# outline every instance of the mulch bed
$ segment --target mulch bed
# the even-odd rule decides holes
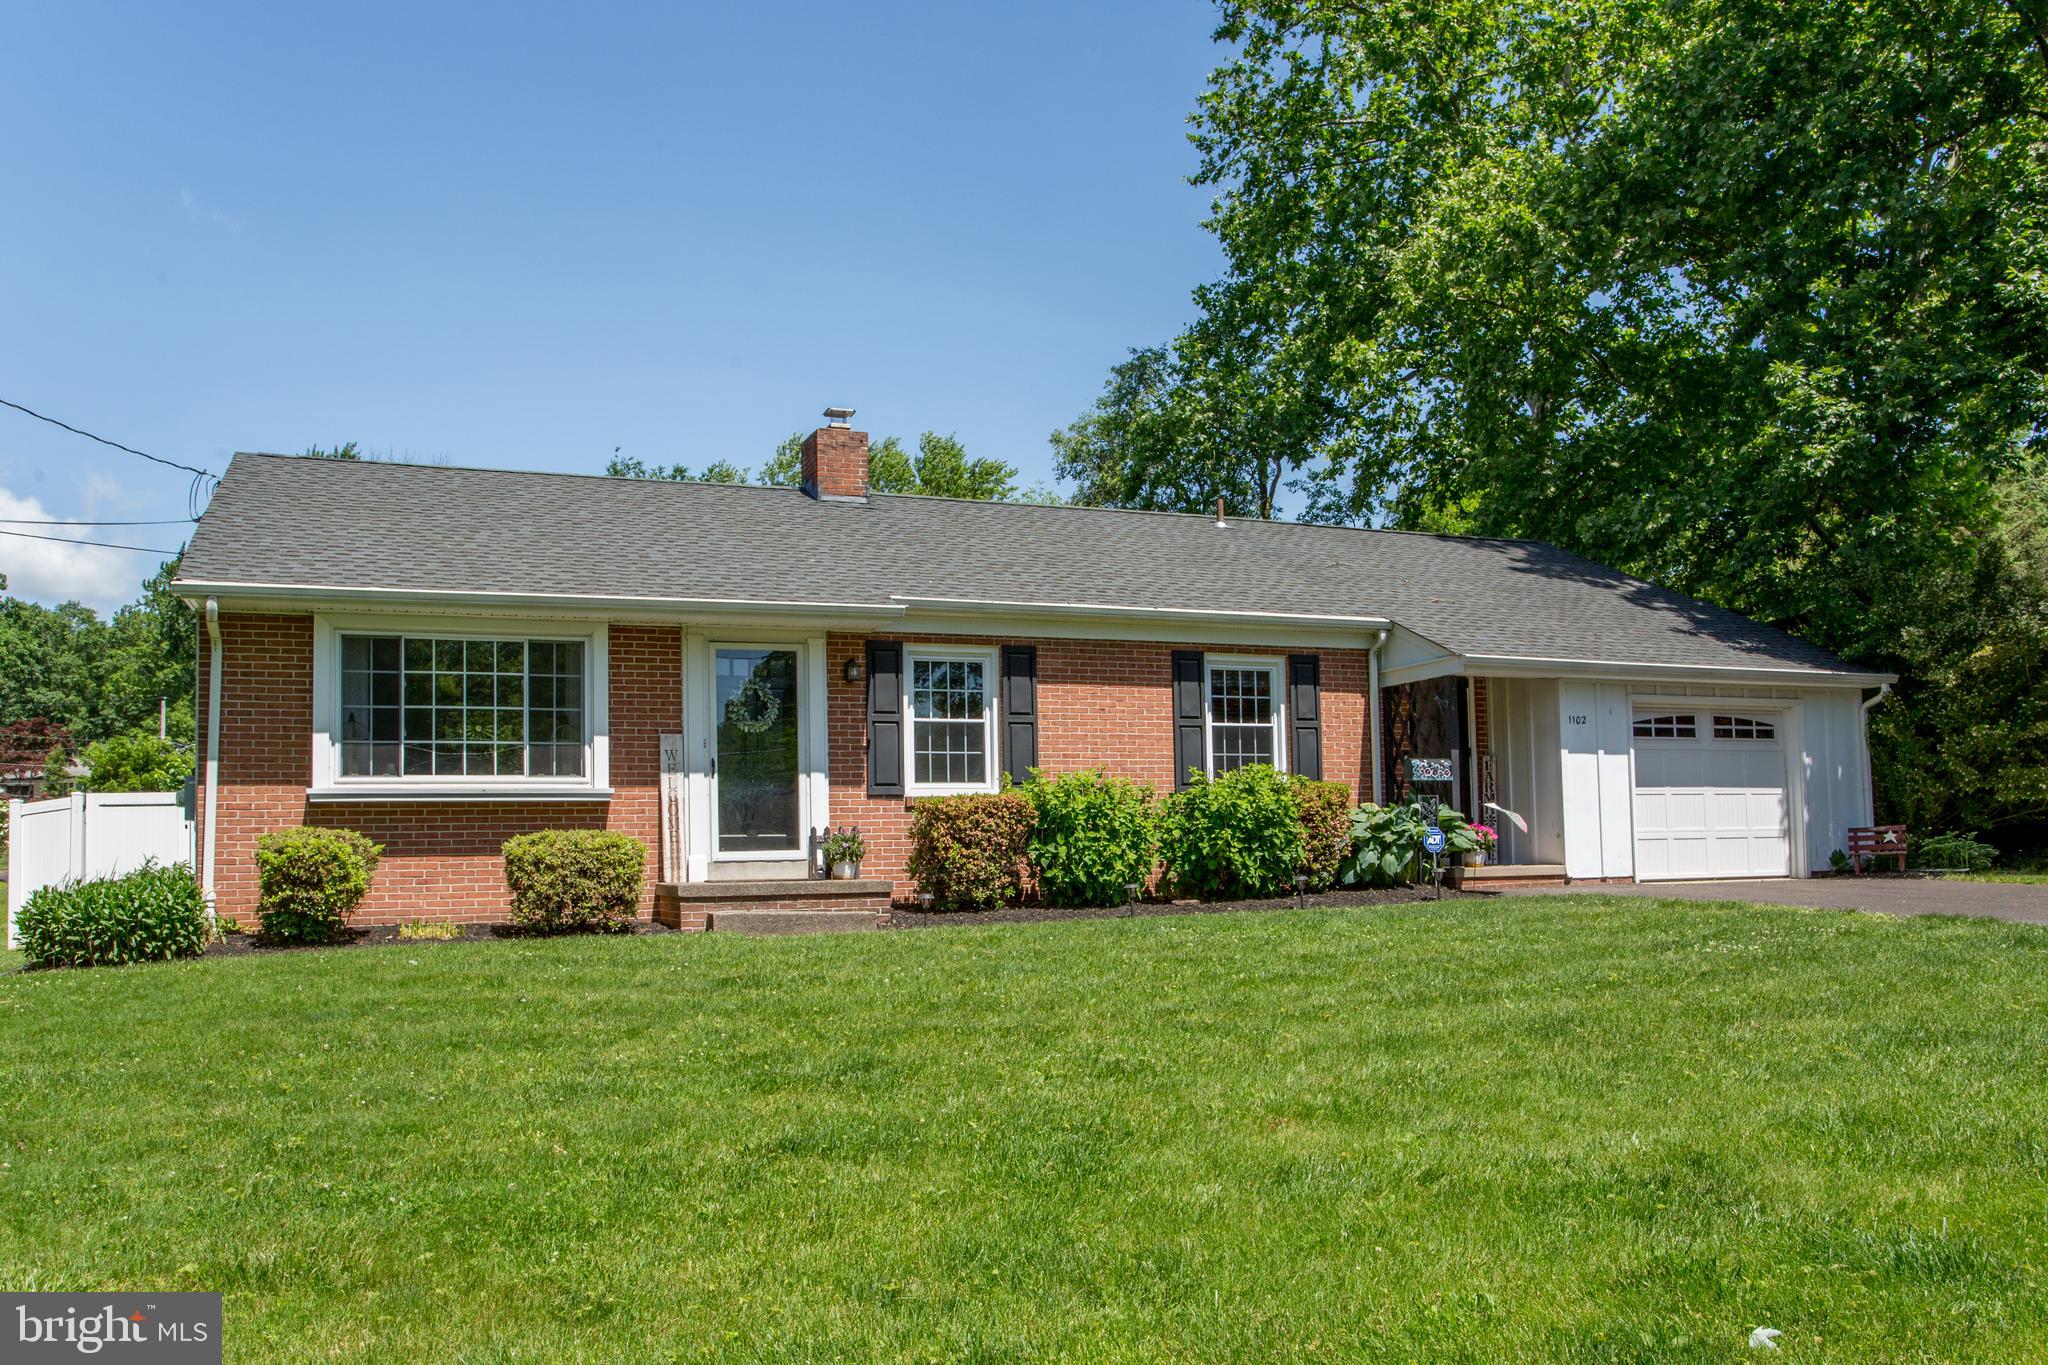
[[[206,948],[205,956],[224,956],[284,953],[342,948],[389,946],[429,946],[436,943],[528,938],[535,937],[508,924],[462,924],[458,935],[450,938],[401,938],[398,925],[377,925],[348,929],[340,941],[317,945],[267,942],[257,935],[244,932],[230,932]],[[674,933],[673,929],[658,923],[635,921],[630,933],[653,935]]]
[[[1116,918],[1288,910],[1297,908],[1322,909],[1379,906],[1429,901],[1434,897],[1430,887],[1394,888],[1342,890],[1309,895],[1299,900],[1294,897],[1223,902],[1175,901],[1149,901],[1125,906],[1101,908],[1067,908],[1038,905],[1025,905],[987,911],[945,912],[893,909],[890,924],[898,929]],[[1442,899],[1484,898],[1491,893],[1463,892],[1445,887]]]
[[[1432,892],[1426,887],[1343,890],[1307,896],[1225,902],[1153,901],[1109,908],[1066,908],[1027,904],[983,912],[932,912],[898,907],[892,910],[890,928],[951,927],[1074,920],[1289,910],[1301,906],[1326,909],[1400,904],[1431,900]],[[387,946],[427,947],[435,943],[514,940],[531,936],[507,924],[463,924],[453,938],[401,938],[397,925],[375,925],[349,929],[339,942],[321,945],[271,943],[247,932],[231,932],[205,949],[205,956],[231,956]],[[678,932],[657,922],[635,921],[632,934],[663,935]],[[1442,896],[1448,900],[1489,894],[1459,891],[1446,887]]]

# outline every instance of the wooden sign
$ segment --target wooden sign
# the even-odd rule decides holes
[[[1426,758],[1412,757],[1408,760],[1410,780],[1414,782],[1428,782],[1449,783],[1455,781],[1453,760],[1446,758]]]

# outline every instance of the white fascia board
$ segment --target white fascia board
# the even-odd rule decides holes
[[[671,622],[697,620],[709,622],[777,620],[798,624],[813,622],[841,623],[850,618],[881,622],[901,618],[905,608],[893,603],[775,602],[740,599],[703,599],[480,591],[459,592],[322,585],[220,584],[181,582],[176,585],[182,599],[195,602],[209,595],[247,610],[302,611],[340,607],[364,611],[423,608],[435,614],[516,614]]]
[[[1114,604],[913,597],[893,594],[890,601],[914,609],[929,609],[986,616],[1029,616],[1080,617],[1096,619],[1185,621],[1193,623],[1335,627],[1372,631],[1394,624],[1385,617],[1357,615],[1259,612],[1222,609],[1124,606]]]
[[[1829,688],[1875,686],[1896,681],[1896,675],[1881,673],[1837,672],[1791,667],[1754,667],[1652,663],[1515,656],[1449,655],[1383,671],[1383,685],[1392,686],[1447,676],[1490,676],[1550,679],[1566,677],[1613,681],[1673,681]]]

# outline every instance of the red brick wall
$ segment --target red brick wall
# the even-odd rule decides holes
[[[681,634],[674,628],[614,624],[610,629],[611,781],[617,794],[610,802],[426,801],[310,803],[313,629],[311,616],[224,615],[223,739],[216,882],[218,908],[253,927],[255,907],[254,844],[263,832],[306,822],[358,829],[387,846],[372,892],[357,916],[362,923],[420,920],[486,921],[503,919],[507,905],[498,846],[510,835],[542,828],[606,827],[639,837],[650,849],[643,917],[651,915],[658,856],[658,735],[681,728]],[[1170,792],[1174,780],[1170,655],[1201,644],[890,635],[910,643],[1036,643],[1038,651],[1039,759],[1054,772],[1098,765]],[[871,847],[863,873],[890,879],[899,900],[915,894],[905,872],[910,802],[866,797],[865,683],[847,683],[840,672],[847,657],[865,657],[865,635],[833,634],[827,658],[831,823],[860,825]],[[1321,650],[1324,778],[1346,782],[1358,801],[1370,797],[1366,654],[1363,650]],[[207,651],[202,639],[200,685],[202,762]]]
[[[609,631],[610,776],[616,794],[609,802],[437,801],[310,803],[313,622],[310,616],[222,615],[224,649],[221,757],[215,884],[217,909],[253,928],[256,903],[254,846],[261,833],[302,823],[355,828],[386,846],[370,892],[355,918],[360,924],[415,920],[488,921],[504,919],[508,904],[499,849],[506,837],[543,828],[606,828],[633,835],[649,847],[642,918],[651,915],[659,852],[658,796],[659,734],[681,727],[681,632],[674,628],[614,624]],[[199,691],[201,764],[206,743],[205,706],[210,649],[201,629]]]
[[[1152,784],[1162,794],[1172,790],[1174,779],[1171,655],[1175,649],[1202,649],[1200,644],[890,634],[906,643],[1035,644],[1037,649],[1039,764],[1051,772],[1098,766]],[[859,825],[870,847],[862,874],[890,878],[899,901],[916,893],[905,872],[910,802],[902,798],[871,798],[866,795],[866,682],[847,683],[840,672],[846,659],[865,656],[865,635],[833,634],[828,643],[830,823]],[[1321,650],[1323,777],[1350,785],[1354,800],[1369,799],[1371,786],[1367,732],[1368,654],[1364,651]],[[1242,648],[1210,652],[1279,654],[1315,651]]]

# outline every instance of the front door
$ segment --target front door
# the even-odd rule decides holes
[[[714,652],[714,846],[719,857],[756,855],[791,856],[803,854],[800,787],[797,653],[793,648],[719,647]]]

